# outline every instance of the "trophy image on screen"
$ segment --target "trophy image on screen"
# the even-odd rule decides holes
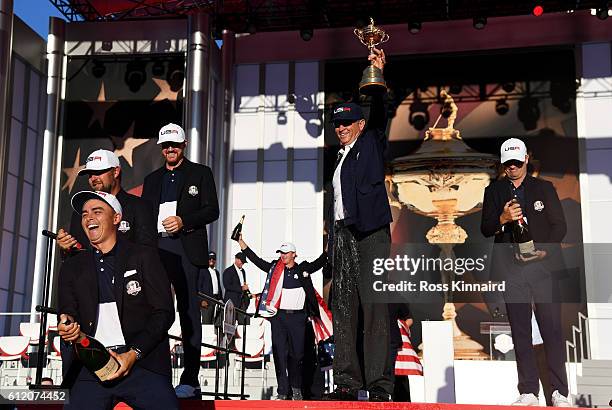
[[[440,249],[440,258],[455,259],[454,246],[465,242],[468,236],[466,231],[455,222],[456,218],[478,211],[481,207],[484,190],[494,176],[497,157],[493,155],[477,152],[466,145],[454,125],[458,109],[452,98],[446,91],[442,90],[440,95],[448,122],[446,128],[429,128],[421,145],[414,153],[394,160],[391,165],[392,173],[393,195],[397,201],[415,213],[433,218],[438,222],[426,234],[427,243],[438,245]],[[454,340],[455,359],[484,359],[488,357],[483,351],[483,347],[459,329],[456,322],[457,313],[453,301],[453,293],[452,288],[444,293],[444,308],[442,316],[445,320],[452,321]],[[456,273],[451,269],[443,268],[440,272],[442,283],[448,283],[454,280]]]
[[[363,72],[359,87],[360,92],[365,95],[379,95],[387,92],[387,87],[381,70],[372,64],[370,64]],[[389,40],[389,35],[379,28],[374,25],[374,20],[370,17],[370,24],[361,29],[354,29],[354,33],[364,46],[368,48],[370,54],[373,54],[373,48]]]

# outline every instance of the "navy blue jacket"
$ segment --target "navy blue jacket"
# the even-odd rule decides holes
[[[384,182],[385,174],[384,154],[387,144],[386,130],[387,126],[387,117],[382,97],[373,97],[370,112],[370,116],[365,130],[357,139],[344,160],[341,170],[342,199],[346,214],[345,224],[352,225],[357,231],[366,232],[376,230],[389,224],[392,220],[391,212]],[[333,222],[333,200],[331,200],[331,220]],[[332,199],[333,197],[333,184],[332,186]]]

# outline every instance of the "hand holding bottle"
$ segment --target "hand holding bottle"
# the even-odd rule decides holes
[[[58,323],[58,333],[63,340],[67,342],[74,342],[78,339],[80,332],[80,325],[73,320],[75,319],[71,316],[66,314],[60,314],[60,323]]]
[[[510,222],[518,220],[523,217],[521,208],[519,203],[513,199],[507,202],[504,206],[503,212],[500,216],[499,220],[501,225],[504,225]]]
[[[127,376],[134,365],[137,359],[137,355],[135,351],[131,350],[127,352],[119,354],[111,350],[109,350],[110,355],[118,362],[120,366],[118,370],[114,373],[106,378],[107,382],[108,381],[116,379]]]

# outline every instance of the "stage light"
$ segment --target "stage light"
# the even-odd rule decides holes
[[[303,41],[310,41],[312,38],[314,34],[313,29],[311,28],[302,28],[300,31],[300,36]]]
[[[128,61],[125,75],[124,80],[127,85],[132,92],[138,92],[143,84],[144,84],[146,80],[145,63],[137,60],[129,62]]]
[[[515,88],[515,83],[513,82],[504,82],[506,83],[502,83],[501,88],[507,93],[511,93]]]
[[[410,105],[409,123],[417,130],[420,131],[424,129],[429,122],[428,105],[417,99]]]
[[[487,23],[487,17],[485,16],[478,16],[473,18],[473,27],[478,30],[480,30],[484,29]]]
[[[250,19],[247,22],[247,27],[246,29],[249,34],[255,34],[257,31],[257,27],[255,23]]]
[[[113,46],[113,42],[111,41],[102,41],[101,49],[104,51],[110,52],[112,50]]]
[[[422,23],[417,21],[412,21],[408,23],[408,29],[411,34],[416,34],[420,32],[422,27]]]
[[[505,99],[497,100],[495,109],[498,115],[504,115],[508,113],[509,109],[509,105],[506,99],[504,98]]]
[[[606,20],[609,16],[611,14],[606,1],[606,5],[605,7],[601,7],[596,9],[595,14],[600,20]]]
[[[533,15],[537,17],[541,16],[544,12],[544,9],[542,5],[540,4],[536,4],[533,9],[532,12]]]
[[[461,93],[462,91],[462,85],[460,84],[453,84],[449,86],[449,93],[452,94],[457,95]]]
[[[575,96],[575,91],[574,86],[570,83],[563,82],[559,81],[551,81],[550,88],[551,101],[552,105],[558,109],[563,113],[569,113],[571,110],[571,98]]]
[[[166,78],[171,90],[175,92],[179,91],[183,86],[184,80],[184,64],[182,60],[178,59],[179,60],[174,60],[169,63]]]
[[[153,63],[152,68],[152,72],[153,76],[158,77],[162,76],[163,75],[165,71],[165,67],[164,62],[160,60],[157,60]]]
[[[519,100],[518,109],[518,118],[523,124],[524,128],[528,131],[536,129],[538,121],[540,117],[540,111],[538,105],[538,100],[534,98],[528,96],[523,98]]]
[[[93,66],[91,70],[92,75],[96,78],[100,78],[103,77],[106,72],[106,68],[103,62],[102,62],[98,60],[94,60],[93,62]]]

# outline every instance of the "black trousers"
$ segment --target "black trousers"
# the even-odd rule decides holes
[[[178,401],[171,383],[170,377],[153,372],[135,365],[128,376],[118,381],[108,385],[104,385],[95,379],[88,370],[83,368],[77,380],[69,391],[69,402],[63,408],[69,410],[80,410],[84,409],[93,410],[108,410],[113,409],[117,402],[122,401],[135,409],[170,410],[179,409]]]
[[[372,302],[363,297],[362,286],[370,286],[374,258],[385,258],[389,257],[390,241],[390,232],[388,226],[365,234],[357,233],[350,227],[335,228],[334,245],[334,270],[332,284],[333,299],[332,306],[335,345],[335,353],[333,366],[334,374],[334,381],[337,386],[357,390],[364,387],[368,390],[381,389],[390,394],[394,393],[389,350],[389,332],[388,305]],[[359,331],[359,315],[361,309],[363,320],[363,332]],[[363,345],[363,356],[359,355],[358,345]]]
[[[198,295],[198,277],[201,269],[190,262],[182,246],[180,238],[176,237],[159,238],[158,244],[160,257],[176,295],[184,352],[184,370],[180,379],[180,384],[185,384],[193,386],[199,386],[199,378],[202,333],[201,322],[200,303]]]
[[[292,311],[289,313],[283,310],[279,310],[276,315],[269,319],[271,324],[273,356],[278,387],[277,392],[282,395],[289,395],[291,388],[302,389],[302,380],[305,336],[305,329],[307,316],[305,311]]]
[[[561,319],[561,310],[558,297],[558,284],[545,262],[538,262],[521,265],[508,260],[507,268],[509,273],[506,277],[506,289],[504,295],[508,317],[510,323],[516,358],[518,377],[518,389],[521,394],[530,393],[538,395],[539,389],[539,377],[537,360],[532,340],[531,316],[534,311],[543,341],[550,382],[553,391],[557,390],[563,395],[568,396],[568,385],[565,364],[565,357]]]

